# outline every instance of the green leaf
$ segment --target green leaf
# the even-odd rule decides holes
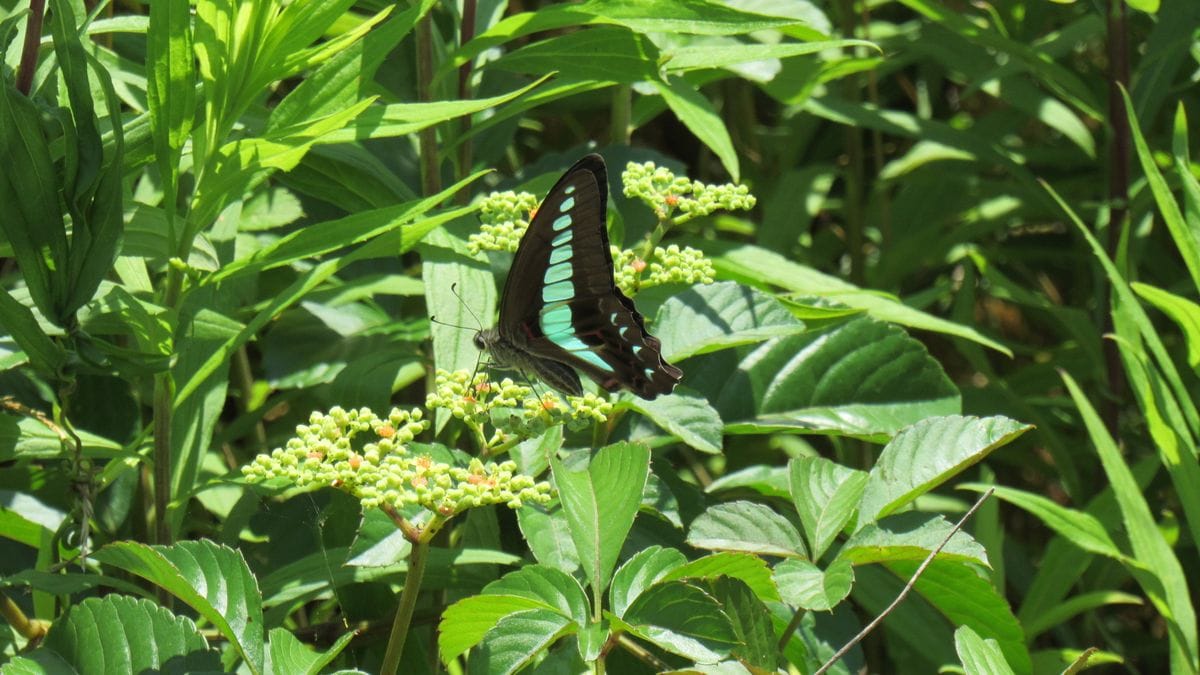
[[[504,617],[488,632],[468,663],[467,672],[472,675],[509,675],[518,671],[530,663],[561,636],[578,630],[569,619],[548,610],[529,610]]]
[[[147,71],[146,91],[150,123],[158,169],[163,182],[163,203],[169,207],[164,209],[168,222],[168,238],[173,253],[176,245],[176,209],[172,207],[178,203],[179,160],[192,129],[195,110],[196,55],[194,49],[189,0],[164,0],[149,7],[149,25],[146,31]]]
[[[832,609],[848,596],[854,581],[853,567],[849,560],[839,559],[830,564],[827,569],[823,570],[807,560],[785,560],[775,567],[773,577],[783,601],[791,605],[811,611],[827,611]]]
[[[653,84],[667,105],[684,125],[721,160],[722,164],[735,184],[741,179],[738,157],[724,122],[711,103],[702,95],[697,87],[681,78],[656,80]]]
[[[489,63],[489,67],[541,76],[552,71],[558,71],[561,77],[577,80],[591,80],[629,84],[654,79],[659,52],[648,38],[623,28],[604,26],[574,32],[534,42]]]
[[[686,365],[686,384],[706,396],[726,422],[726,433],[768,433],[774,431],[817,431],[881,440],[924,418],[960,412],[960,393],[923,345],[899,329],[860,315],[821,330],[772,340],[760,345],[696,357]]]
[[[1134,282],[1130,286],[1138,295],[1157,308],[1174,321],[1182,331],[1187,344],[1187,362],[1193,369],[1200,371],[1200,305],[1180,296],[1144,283]]]
[[[893,515],[863,527],[850,537],[838,553],[838,558],[848,560],[857,565],[879,562],[922,560],[940,544],[953,529],[953,524],[940,515],[910,511]],[[937,560],[943,559],[965,561],[988,565],[987,553],[983,547],[967,533],[960,530],[954,534],[944,548],[938,553]]]
[[[722,446],[723,424],[719,415],[704,398],[678,390],[674,393],[648,400],[630,395],[623,397],[617,408],[627,407],[636,410],[687,445],[699,451],[712,454],[720,453]]]
[[[48,142],[42,130],[40,117],[36,106],[12,86],[7,78],[0,82],[0,153],[11,166],[20,166],[23,170],[0,172],[0,231],[11,246],[35,305],[50,321],[58,321],[58,311],[65,299],[67,275],[64,263],[68,258],[68,244],[63,216],[59,210],[58,181]]]
[[[729,618],[722,610],[717,600],[703,590],[682,581],[670,581],[654,586],[644,593],[629,607],[624,620],[633,634],[652,643],[669,652],[703,663],[715,663],[730,653],[737,643],[737,637]]]
[[[875,318],[914,328],[933,331],[970,340],[1010,356],[1012,350],[969,327],[960,325],[907,306],[887,294],[860,288],[839,279],[794,262],[782,255],[753,245],[718,242],[706,242],[704,246],[721,278],[730,278],[765,286],[777,286],[796,293],[829,299],[853,308],[865,310]]]
[[[1137,561],[1147,569],[1148,575],[1135,575],[1155,604],[1166,620],[1174,646],[1193,660],[1200,651],[1197,645],[1197,624],[1195,610],[1190,598],[1186,576],[1179,560],[1156,523],[1148,504],[1116,444],[1109,435],[1103,422],[1073,378],[1063,370],[1059,372],[1079,410],[1120,508],[1122,519]]]
[[[757,670],[773,672],[779,667],[779,656],[770,611],[760,598],[741,580],[729,577],[718,577],[707,584],[708,590],[720,604],[723,611],[729,619],[736,638],[736,645],[731,652],[739,661]]]
[[[569,468],[557,458],[551,458],[551,467],[566,518],[582,564],[585,578],[595,594],[601,592],[607,585],[621,549],[637,512],[649,473],[650,450],[643,445],[628,443],[620,443],[603,447],[592,456],[586,468],[578,469]]]
[[[955,632],[955,646],[966,675],[998,675],[1013,674],[1014,672],[1007,662],[998,642],[993,639],[983,639],[967,625],[959,627]]]
[[[267,672],[276,673],[282,672],[309,675],[317,675],[339,655],[356,635],[356,631],[348,630],[342,635],[323,653],[318,652],[301,642],[287,630],[282,628],[273,628],[269,633],[268,659]]]
[[[1118,591],[1094,591],[1076,595],[1054,606],[1046,612],[1022,623],[1028,641],[1032,641],[1036,636],[1059,626],[1066,625],[1076,616],[1090,613],[1098,609],[1111,605],[1144,605],[1142,597]]]
[[[60,658],[70,672],[86,673],[117,672],[212,672],[221,670],[220,653],[211,649],[192,621],[185,617],[176,616],[149,600],[117,595],[109,595],[103,598],[88,598],[67,608],[65,613],[54,622],[38,650],[30,655],[39,660],[38,652],[49,652]],[[51,669],[37,672],[65,672]]]
[[[667,579],[671,572],[685,563],[686,559],[682,553],[675,549],[655,545],[640,551],[619,567],[615,573],[609,590],[611,611],[617,616],[623,618],[629,606],[646,590],[660,581]]]
[[[670,572],[664,579],[671,580],[694,579],[713,579],[722,576],[738,579],[743,582],[762,600],[772,602],[779,601],[780,597],[771,576],[771,570],[761,558],[747,553],[729,552],[717,552],[686,563]]]
[[[260,590],[240,552],[204,540],[179,542],[169,547],[144,545],[132,542],[119,542],[102,547],[94,556],[98,560],[150,581],[181,600],[214,625],[237,650],[253,673],[264,672],[264,629]]]
[[[764,505],[745,501],[739,501],[713,505],[692,522],[687,538],[688,544],[702,549],[732,551],[788,557],[805,557],[805,548],[800,534],[789,521]]]
[[[524,597],[489,594],[469,596],[452,604],[443,612],[438,628],[439,637],[438,641],[440,657],[444,663],[448,663],[479,643],[504,618],[511,615],[532,610],[541,610],[560,617],[540,600]]]
[[[977,418],[973,417],[950,416],[923,420],[899,432],[884,449],[871,471],[860,508],[860,521],[867,522],[894,513],[911,502],[917,497],[930,491],[985,457],[997,448],[1007,444],[1033,427],[1003,417]]]
[[[1125,555],[1110,537],[1103,524],[1095,517],[1087,512],[1075,510],[1061,505],[1043,496],[1009,487],[977,484],[966,484],[958,487],[982,492],[994,488],[994,496],[1007,502],[1011,503],[1035,516],[1047,526],[1081,549],[1120,561],[1126,559]]]
[[[542,564],[569,573],[573,573],[580,568],[580,558],[570,533],[570,527],[562,509],[547,511],[537,505],[529,505],[517,511],[518,522],[521,532],[536,560]]]
[[[852,47],[865,47],[880,50],[877,44],[864,40],[831,40],[805,43],[700,45],[682,47],[666,51],[664,55],[666,69],[671,72],[684,72],[697,69],[724,68],[728,65],[771,59],[781,59],[814,54],[829,49],[842,49]]]
[[[0,323],[25,354],[31,366],[45,376],[57,379],[60,368],[65,365],[68,357],[67,353],[43,331],[32,311],[16,300],[7,290],[0,288]]]
[[[795,334],[804,331],[804,326],[778,300],[762,291],[730,282],[719,282],[714,284],[694,286],[668,299],[659,310],[654,325],[656,335],[662,343],[663,356],[673,362],[697,355],[737,346],[761,342],[771,338]]]
[[[545,607],[561,614],[581,626],[588,622],[589,614],[589,603],[583,589],[575,578],[559,570],[541,565],[528,565],[486,585],[482,592],[486,595],[498,595],[522,597],[538,601]]]
[[[788,469],[790,496],[799,516],[814,559],[820,559],[839,532],[848,524],[858,508],[859,502],[868,481],[868,473],[844,467],[820,456],[807,456],[793,459],[789,462]]]

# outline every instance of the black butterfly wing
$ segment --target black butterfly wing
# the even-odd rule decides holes
[[[647,399],[672,391],[683,372],[662,359],[660,342],[646,332],[643,320],[631,300],[615,287],[606,225],[607,175],[604,160],[593,153],[582,158],[563,175],[542,202],[518,248],[502,295],[499,327],[502,336],[532,356],[565,363],[582,372],[610,392],[624,387]]]

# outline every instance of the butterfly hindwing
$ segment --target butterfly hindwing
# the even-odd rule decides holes
[[[671,391],[682,376],[681,371],[662,360],[659,341],[646,332],[642,318],[631,301],[615,285],[606,227],[607,174],[603,160],[597,155],[587,155],[566,172],[542,202],[518,248],[501,301],[499,335],[528,356],[566,364],[584,373],[610,392],[625,386],[646,399]]]

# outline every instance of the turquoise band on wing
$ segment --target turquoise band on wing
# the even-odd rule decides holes
[[[575,199],[572,197],[570,197],[564,200],[560,206],[560,212],[565,213],[575,206]]]
[[[551,243],[553,247],[559,247],[571,241],[573,236],[572,231],[568,230],[556,236]]]
[[[564,263],[572,258],[572,247],[568,245],[562,245],[552,250],[550,255],[549,262],[551,266]]]
[[[545,285],[542,290],[542,300],[547,304],[551,303],[571,300],[574,296],[574,289],[573,284],[569,281],[560,281],[555,283]]]
[[[579,358],[593,365],[602,370],[610,373],[614,372],[612,367],[593,351],[593,348],[585,343],[576,336],[572,334],[563,338],[552,339],[556,344],[566,350],[571,352]]]
[[[562,215],[552,222],[552,229],[556,231],[561,231],[570,226],[572,221],[570,215]]]
[[[567,262],[553,264],[548,267],[544,277],[544,281],[547,285],[563,281],[569,280],[572,272],[571,264]]]

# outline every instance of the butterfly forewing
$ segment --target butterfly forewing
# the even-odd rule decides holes
[[[504,338],[531,356],[561,362],[580,370],[609,391],[625,387],[648,399],[671,391],[681,376],[681,371],[662,360],[659,341],[646,333],[642,318],[629,298],[615,287],[606,226],[607,173],[602,157],[588,154],[564,174],[543,201],[520,244],[507,280],[501,303],[499,331]]]

